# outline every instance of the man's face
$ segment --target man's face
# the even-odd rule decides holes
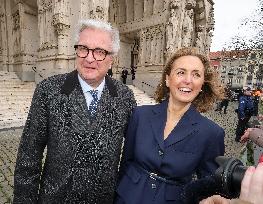
[[[90,49],[88,55],[84,58],[76,57],[76,67],[79,74],[81,78],[94,88],[96,88],[103,80],[109,68],[110,68],[113,61],[113,56],[108,54],[104,60],[102,61],[98,61],[94,59],[93,55],[91,50]],[[88,47],[86,48],[93,49],[98,48],[103,49],[109,52],[112,52],[112,42],[111,37],[109,33],[105,31],[97,29],[92,29],[88,28],[88,29],[83,30],[80,34],[78,45],[82,45]]]
[[[250,90],[246,90],[245,93],[245,95],[250,96],[252,95],[252,91]]]

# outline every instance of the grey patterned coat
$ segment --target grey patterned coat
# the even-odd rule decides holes
[[[50,204],[57,203],[73,203],[104,204],[112,203],[113,201],[118,166],[121,150],[122,139],[126,130],[127,122],[131,112],[136,103],[132,91],[120,82],[111,78],[106,75],[105,82],[105,86],[100,100],[98,106],[96,117],[92,119],[87,107],[84,95],[77,77],[77,72],[76,70],[68,74],[53,76],[41,82],[37,87],[35,91],[26,124],[22,135],[17,157],[14,182],[14,203],[46,203]],[[48,147],[42,172],[41,170],[44,147]]]

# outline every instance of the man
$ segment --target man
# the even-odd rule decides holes
[[[228,87],[225,87],[224,92],[225,90],[224,97],[221,102],[220,113],[222,110],[223,108],[224,110],[224,114],[226,114],[226,113],[230,98],[231,98],[231,93]]]
[[[244,133],[245,131],[248,127],[248,123],[250,119],[253,114],[254,110],[254,106],[253,101],[251,95],[251,91],[252,91],[250,87],[249,87],[244,90],[244,95],[240,97],[237,111],[238,115],[238,122],[236,130],[236,136],[235,141],[238,142],[239,142],[241,137]]]
[[[135,78],[135,74],[136,70],[135,72],[135,67],[133,66],[132,65],[131,70],[132,80],[136,79]]]
[[[70,73],[51,77],[41,82],[36,88],[29,113],[19,147],[15,171],[14,186],[14,203],[72,203],[105,204],[112,203],[113,199],[122,142],[129,116],[136,103],[131,90],[120,82],[113,79],[106,75],[119,48],[119,33],[114,29],[108,23],[94,20],[80,21],[76,37],[76,70]],[[42,167],[43,150],[47,147],[47,153]]]
[[[253,93],[254,108],[254,111],[253,116],[258,116],[258,109],[261,93],[261,91],[258,87]]]

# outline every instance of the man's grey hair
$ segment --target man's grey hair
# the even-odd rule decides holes
[[[75,39],[75,43],[76,45],[79,41],[79,37],[81,32],[86,29],[88,28],[95,29],[99,29],[107,32],[111,35],[112,43],[112,49],[113,55],[117,55],[118,52],[120,48],[120,42],[119,31],[115,28],[112,27],[110,23],[99,20],[92,19],[88,19],[84,20],[83,19],[79,21],[77,27],[76,26]]]

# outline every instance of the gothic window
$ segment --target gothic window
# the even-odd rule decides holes
[[[225,73],[226,71],[226,66],[222,66],[222,73]]]
[[[247,78],[247,84],[250,85],[252,84],[252,75],[248,75]]]
[[[228,78],[228,79],[227,83],[230,84],[232,84],[233,80],[233,78]]]
[[[254,71],[254,65],[249,65],[248,68],[248,73],[253,73]]]
[[[243,71],[242,66],[239,66],[237,69],[238,74],[239,73]]]
[[[263,70],[258,69],[257,73],[256,74],[257,78],[263,75]]]
[[[242,83],[241,82],[242,77],[241,79],[241,77],[237,77],[236,82],[238,84]]]
[[[251,53],[250,59],[255,59],[256,57],[256,53]]]

